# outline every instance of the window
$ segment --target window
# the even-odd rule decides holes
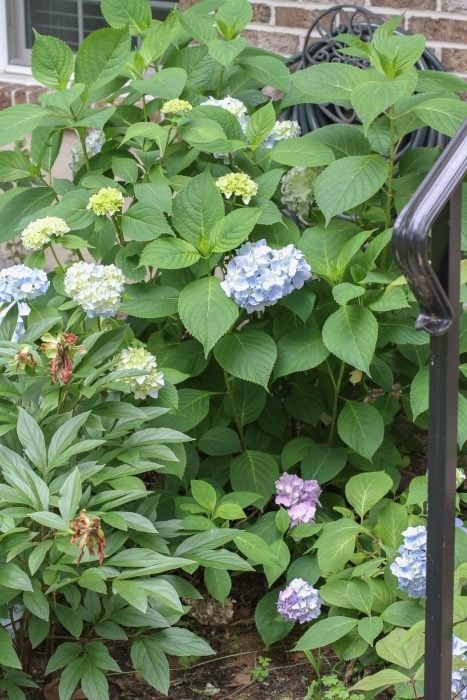
[[[91,32],[107,24],[100,14],[100,0],[7,0],[6,5],[7,28],[8,34],[8,63],[20,66],[30,66],[30,57],[33,40],[33,28],[42,34],[57,36],[68,44],[75,52],[84,38]],[[154,19],[163,19],[177,4],[174,0],[149,0]]]

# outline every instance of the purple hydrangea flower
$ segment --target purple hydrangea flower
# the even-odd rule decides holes
[[[277,608],[278,612],[288,621],[296,621],[303,623],[310,621],[316,618],[320,615],[322,602],[318,590],[301,578],[294,578],[286,588],[279,593]]]
[[[460,659],[466,662],[466,667],[461,669],[455,669],[452,673],[452,697],[458,700],[467,700],[467,642],[460,639],[455,635],[453,635],[453,655],[454,659]]]
[[[426,529],[425,526],[409,527],[402,534],[405,540],[399,549],[399,555],[390,566],[391,572],[397,577],[399,588],[407,593],[410,598],[425,598],[426,590]]]
[[[262,311],[266,307],[274,304],[285,296],[302,287],[306,281],[312,277],[311,270],[302,253],[291,244],[279,250],[272,249],[266,244],[266,240],[261,240],[254,243],[247,242],[237,250],[237,255],[228,263],[225,278],[221,285],[225,293],[249,313],[256,311]]]
[[[313,521],[321,492],[320,486],[316,480],[304,480],[297,476],[286,473],[283,473],[281,477],[276,481],[275,485],[277,493],[275,500],[276,504],[281,505],[285,507],[291,519],[291,525],[292,527],[300,523],[309,523]]]

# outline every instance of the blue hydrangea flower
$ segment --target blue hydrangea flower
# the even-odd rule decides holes
[[[405,540],[399,549],[399,555],[390,566],[391,572],[398,578],[398,585],[401,590],[405,591],[410,598],[421,598],[425,597],[426,591],[426,529],[423,525],[416,527],[409,527],[402,534]]]
[[[265,240],[261,240],[255,243],[246,243],[236,251],[237,255],[228,263],[224,280],[221,285],[225,293],[249,313],[256,311],[262,311],[266,307],[272,305],[296,289],[300,289],[306,281],[312,277],[310,266],[305,260],[303,253],[290,245],[276,251],[267,245]]]
[[[278,612],[288,621],[297,621],[303,624],[316,618],[320,615],[322,602],[319,591],[306,581],[300,578],[294,578],[286,588],[279,593],[277,608]]]
[[[465,668],[452,670],[452,697],[458,700],[467,700],[467,642],[460,639],[455,635],[453,635],[453,655],[454,659],[462,659],[465,663]]]
[[[104,132],[98,129],[93,128],[88,131],[85,138],[86,150],[89,157],[90,158],[98,154],[101,150],[106,141]],[[81,144],[78,139],[73,145],[71,149],[71,161],[70,166],[74,176],[84,164],[84,156]]]
[[[89,318],[98,317],[108,317],[115,316],[119,307],[125,279],[122,271],[114,265],[100,265],[81,261],[70,266],[66,272],[64,280],[64,287],[66,294],[79,304]]]
[[[5,304],[28,300],[32,300],[46,293],[50,285],[45,272],[36,268],[30,268],[23,264],[19,264],[4,269],[0,271],[0,303]]]

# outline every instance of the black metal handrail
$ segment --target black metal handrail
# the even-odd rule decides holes
[[[461,185],[467,170],[467,120],[449,143],[431,170],[396,220],[393,231],[393,248],[394,254],[420,306],[416,327],[430,334],[430,366],[428,460],[427,589],[424,696],[426,700],[446,700],[451,697],[455,519],[459,353],[461,189]]]

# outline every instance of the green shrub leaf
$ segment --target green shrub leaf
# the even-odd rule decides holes
[[[235,322],[238,316],[238,307],[224,292],[220,285],[220,281],[215,277],[209,276],[190,283],[181,291],[179,299],[179,313],[182,321],[193,336],[202,343],[206,355]]]
[[[384,436],[384,424],[380,413],[372,405],[353,401],[347,401],[338,418],[337,427],[339,435],[345,444],[346,444],[359,454],[371,460],[373,455],[381,444]]]
[[[74,66],[74,56],[70,47],[58,38],[51,36],[44,36],[34,31],[35,40],[32,50],[32,74],[37,81],[49,88],[61,90],[66,90],[69,81],[73,72]]]
[[[225,371],[235,377],[258,384],[266,389],[277,355],[277,349],[272,337],[261,331],[249,331],[232,333],[222,338],[215,347],[214,354],[217,361]]]
[[[378,324],[372,312],[362,306],[348,305],[340,308],[327,319],[323,327],[323,341],[328,350],[345,362],[354,367],[370,374],[370,365],[374,355],[378,331]]]

